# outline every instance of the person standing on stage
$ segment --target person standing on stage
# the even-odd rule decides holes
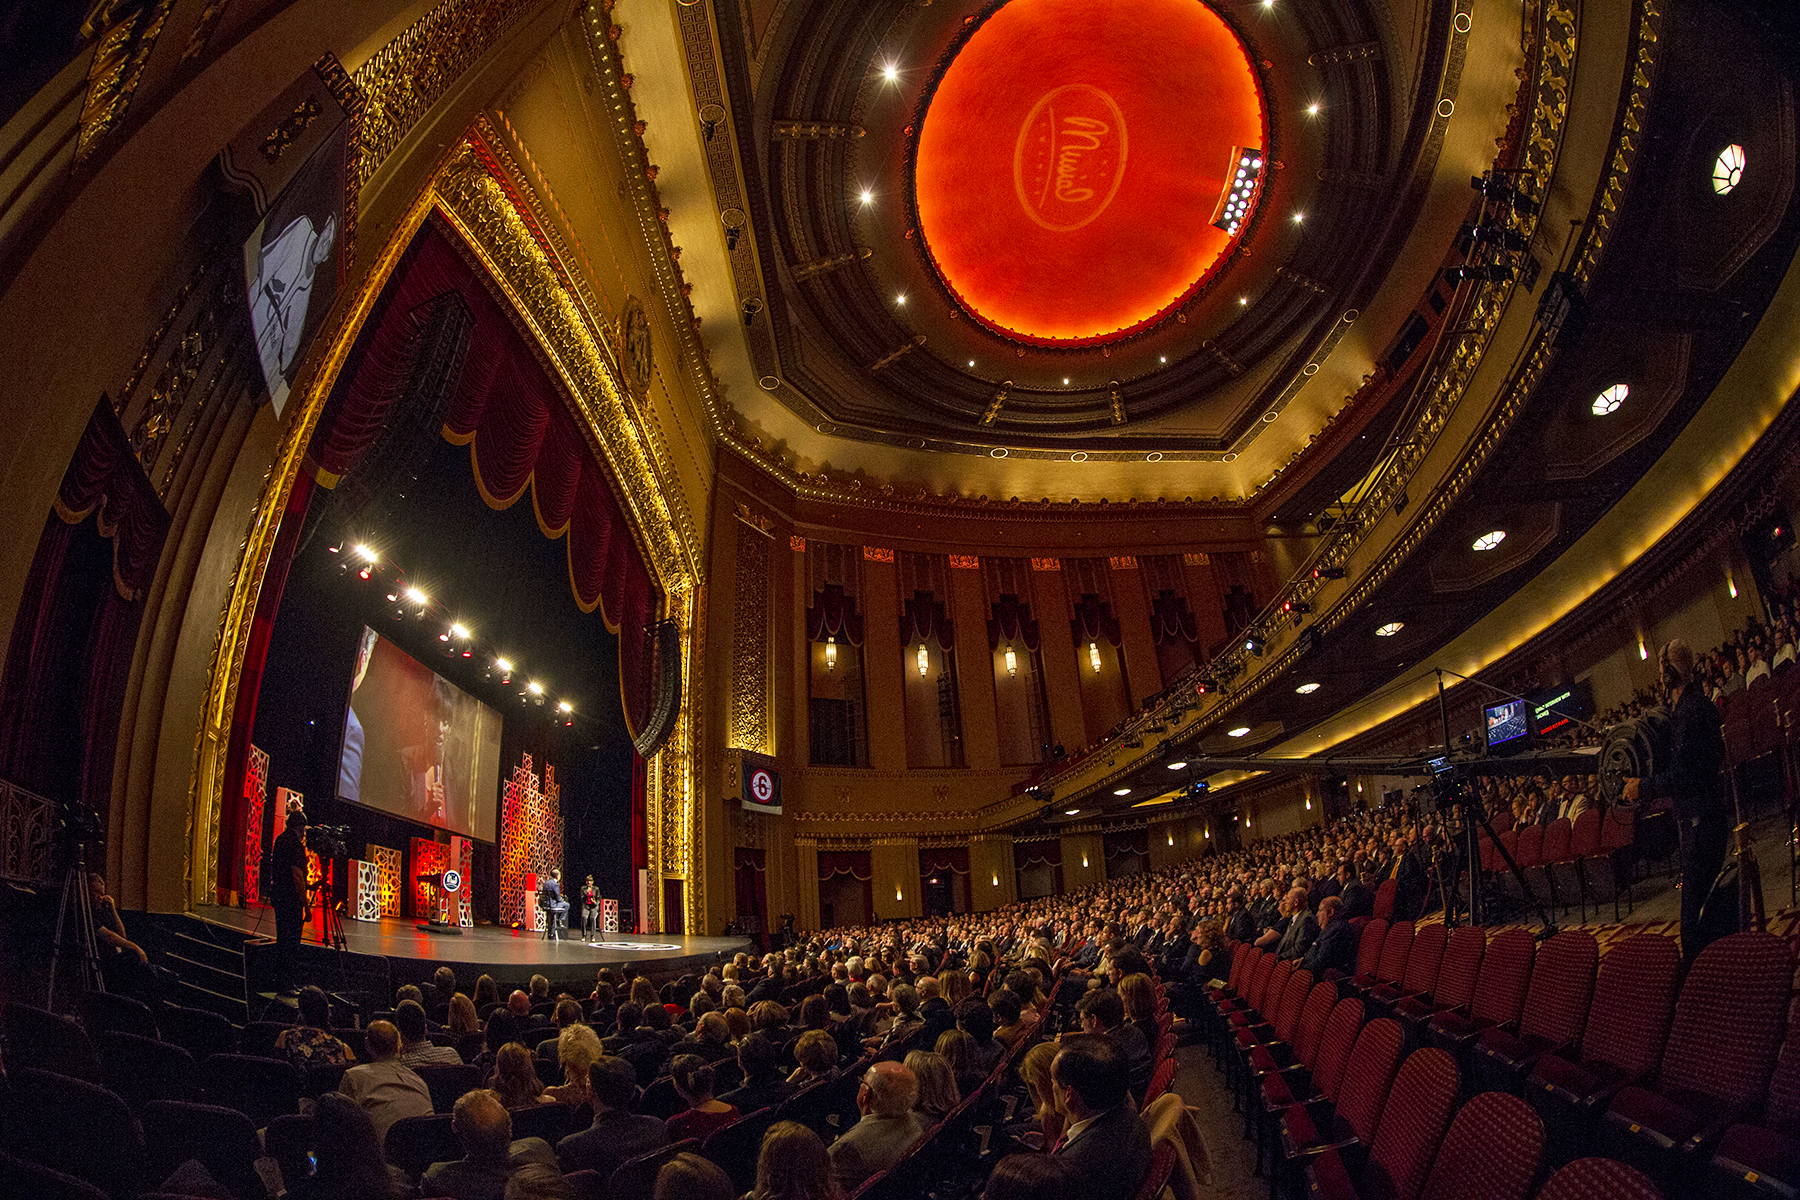
[[[586,876],[580,895],[582,907],[582,928],[584,937],[591,941],[597,939],[598,931],[599,896],[592,874]]]
[[[292,991],[296,985],[295,975],[299,948],[308,909],[307,892],[307,860],[304,839],[307,819],[303,811],[296,807],[288,812],[284,832],[276,838],[271,849],[271,901],[276,916],[276,964],[277,990],[284,992]]]
[[[1732,814],[1720,782],[1724,753],[1721,715],[1696,678],[1694,652],[1682,640],[1670,640],[1659,656],[1663,685],[1669,699],[1672,749],[1666,769],[1647,779],[1625,778],[1622,798],[1628,802],[1670,798],[1678,829],[1681,870],[1681,943],[1684,960],[1690,965],[1707,942],[1736,929],[1737,904],[1716,905],[1703,931],[1700,911],[1721,869],[1729,841]]]

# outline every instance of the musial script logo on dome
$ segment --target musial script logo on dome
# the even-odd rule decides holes
[[[1127,139],[1124,115],[1109,93],[1089,84],[1069,84],[1054,89],[1040,98],[1022,123],[1015,147],[1014,164],[1015,191],[1023,209],[1041,227],[1058,233],[1076,230],[1099,218],[1114,198],[1123,179],[1127,155]]]

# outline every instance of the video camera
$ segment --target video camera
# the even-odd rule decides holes
[[[322,858],[349,858],[348,851],[349,829],[347,825],[332,826],[322,825],[309,825],[306,829],[306,839],[307,847]]]

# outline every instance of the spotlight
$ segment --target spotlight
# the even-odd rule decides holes
[[[406,599],[411,602],[422,606],[427,605],[429,601],[428,596],[416,587],[408,587],[405,592]]]
[[[1300,601],[1290,599],[1283,602],[1281,610],[1284,614],[1305,614],[1310,612],[1310,605]]]
[[[1218,691],[1218,681],[1210,676],[1202,676],[1195,682],[1195,691],[1197,695],[1204,695]]]
[[[528,692],[535,696],[542,696],[544,689],[542,684],[534,680],[527,683],[527,688]]]
[[[450,633],[459,639],[466,640],[471,636],[469,631],[466,627],[459,623],[453,623],[450,628]]]
[[[1344,568],[1333,566],[1323,566],[1312,569],[1311,577],[1316,580],[1336,580],[1343,579],[1346,573]]]
[[[355,553],[369,563],[374,565],[378,560],[378,556],[377,552],[366,544],[358,543],[355,548]]]
[[[559,712],[566,714],[570,714],[573,710],[570,702],[565,700],[558,703],[557,707]]]
[[[1194,781],[1189,785],[1188,790],[1189,795],[1193,797],[1197,797],[1205,795],[1210,789],[1209,781],[1203,779],[1199,779]]]
[[[371,567],[365,566],[358,571],[359,578],[366,581],[371,578]]]
[[[513,669],[513,665],[507,660],[503,658],[495,658],[494,666],[505,674],[509,676]]]
[[[1245,638],[1244,649],[1260,659],[1264,655],[1266,644],[1265,640],[1259,635],[1252,633]]]

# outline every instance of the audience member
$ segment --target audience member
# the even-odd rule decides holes
[[[1085,1036],[1065,1040],[1052,1065],[1052,1081],[1057,1103],[1070,1122],[1052,1152],[1065,1162],[1078,1195],[1085,1200],[1132,1200],[1148,1172],[1151,1156],[1150,1134],[1129,1097],[1129,1072],[1126,1060],[1110,1037]]]
[[[589,1127],[560,1139],[555,1150],[563,1171],[594,1170],[604,1181],[620,1163],[668,1144],[666,1124],[652,1117],[629,1112],[637,1092],[636,1074],[629,1063],[615,1056],[600,1056],[589,1069],[590,1104],[595,1114]]]
[[[893,1165],[925,1130],[924,1124],[913,1110],[918,1094],[918,1081],[904,1065],[890,1061],[874,1063],[863,1076],[856,1100],[862,1118],[832,1143],[829,1153],[839,1185],[848,1194],[867,1178]]]
[[[330,1009],[328,997],[318,986],[309,985],[300,989],[297,997],[301,1023],[283,1030],[277,1035],[274,1046],[275,1057],[282,1058],[303,1069],[315,1066],[339,1065],[354,1062],[355,1057],[348,1045],[330,1033]]]
[[[670,1141],[679,1141],[694,1137],[703,1141],[709,1134],[738,1120],[739,1109],[713,1097],[715,1073],[710,1063],[695,1055],[680,1055],[674,1059],[671,1072],[676,1093],[689,1105],[686,1110],[669,1118],[667,1124]]]
[[[779,1120],[764,1135],[758,1162],[755,1185],[746,1200],[841,1200],[843,1194],[824,1143],[813,1130],[796,1122]]]
[[[433,1110],[429,1089],[417,1073],[399,1061],[400,1037],[395,1025],[385,1020],[375,1020],[365,1030],[365,1043],[370,1062],[349,1067],[343,1077],[338,1090],[367,1112],[374,1127],[378,1146],[384,1139],[388,1129],[394,1122],[405,1117],[431,1114]]]
[[[427,1195],[462,1200],[502,1200],[508,1181],[515,1170],[532,1162],[555,1167],[557,1162],[553,1149],[541,1138],[512,1139],[511,1114],[491,1093],[476,1089],[459,1098],[454,1106],[451,1127],[465,1156],[460,1160],[434,1163],[422,1174],[420,1191]]]
[[[537,1075],[532,1055],[525,1047],[515,1042],[509,1042],[500,1048],[495,1060],[493,1073],[486,1086],[506,1108],[514,1109],[550,1102]]]
[[[738,1062],[743,1074],[739,1087],[721,1095],[719,1099],[746,1114],[782,1103],[797,1089],[783,1077],[780,1050],[766,1033],[757,1030],[742,1040],[737,1047]],[[811,1031],[831,1045],[835,1062],[835,1045],[823,1031]]]
[[[918,1096],[913,1108],[928,1126],[934,1126],[943,1120],[960,1103],[962,1095],[950,1061],[942,1054],[934,1051],[912,1050],[905,1055],[904,1064],[918,1081]],[[956,1031],[948,1031],[943,1037],[950,1038]]]
[[[1050,1155],[1022,1153],[1005,1156],[996,1164],[989,1176],[982,1200],[1075,1200],[1076,1192],[1070,1186],[1069,1170],[1064,1158]]]
[[[735,1200],[735,1193],[729,1178],[721,1168],[701,1155],[690,1152],[681,1152],[660,1168],[654,1185],[653,1200]]]
[[[453,1047],[435,1045],[428,1037],[426,1012],[419,1002],[409,999],[400,1002],[395,1011],[394,1023],[401,1038],[400,1062],[409,1067],[428,1065],[461,1065],[462,1058]]]
[[[292,1200],[393,1200],[413,1194],[403,1175],[385,1161],[382,1142],[385,1130],[379,1132],[369,1113],[349,1097],[328,1092],[318,1098],[314,1113],[315,1173],[290,1185],[285,1195]]]
[[[583,1023],[566,1027],[557,1037],[558,1060],[564,1074],[564,1083],[544,1089],[545,1094],[557,1102],[572,1106],[586,1105],[591,1098],[590,1083],[591,1066],[604,1054],[600,1040],[592,1028]]]

